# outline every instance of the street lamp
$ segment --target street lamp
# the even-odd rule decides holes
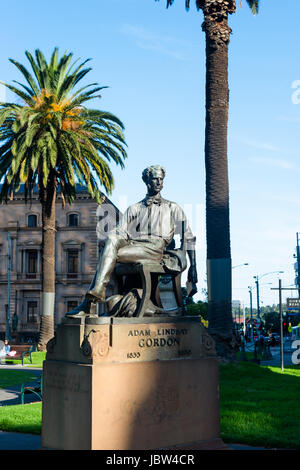
[[[234,269],[241,266],[249,265],[249,263],[242,263],[244,264],[240,264],[232,267],[232,269]]]
[[[250,316],[251,334],[250,339],[251,337],[251,341],[253,341],[253,315],[252,298],[252,291],[254,288],[255,287],[248,286],[250,297]]]
[[[268,272],[260,276],[253,276],[254,280],[255,279],[257,294],[257,320],[259,324],[260,322],[260,313],[259,296],[259,280],[263,277],[270,274],[275,274],[284,273],[284,271],[275,271],[271,272]]]

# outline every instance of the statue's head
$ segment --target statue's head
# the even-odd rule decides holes
[[[143,170],[142,174],[142,178],[146,185],[148,183],[150,179],[151,179],[155,176],[159,175],[162,179],[165,177],[166,172],[164,168],[160,165],[152,165]]]
[[[163,186],[163,180],[165,176],[165,168],[160,165],[154,165],[146,168],[142,173],[142,178],[146,185],[148,189],[148,193],[153,194],[160,192]]]

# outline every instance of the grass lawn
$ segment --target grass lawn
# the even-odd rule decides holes
[[[2,431],[15,432],[27,433],[32,434],[41,434],[42,408],[41,402],[21,405],[4,406],[0,407],[0,428]]]
[[[23,370],[15,370],[2,369],[2,371],[0,367],[0,388],[6,388],[20,385],[25,382],[31,382],[37,379],[36,375],[29,371]]]
[[[300,450],[300,407],[298,407],[298,398],[300,394],[300,367],[286,368],[282,374],[280,367],[260,366],[254,363],[244,362],[234,364],[220,365],[220,406],[221,438],[227,443],[232,442],[264,447],[291,448]],[[28,405],[5,406],[0,408],[0,430],[25,432],[39,434],[41,430],[41,402]],[[3,371],[0,370],[0,378]]]
[[[41,425],[42,413],[41,402],[23,405],[4,406],[0,406],[0,429],[3,431],[17,432],[37,434],[41,434]],[[27,369],[27,365],[33,368],[42,368],[46,353],[41,351],[32,353],[32,364],[27,356],[24,361],[24,368],[12,369],[0,368],[0,388],[7,388],[15,386],[21,386],[22,383],[37,381],[37,376]],[[22,360],[12,360],[12,364],[21,364]]]
[[[253,363],[242,363],[224,365],[220,366],[220,403],[221,425],[221,436],[225,442],[235,442],[266,447],[289,448],[300,449],[300,409],[298,405],[298,399],[300,392],[300,371],[299,367],[294,366],[283,371],[278,367],[259,366]]]

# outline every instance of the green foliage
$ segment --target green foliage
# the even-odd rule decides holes
[[[86,108],[85,104],[91,100],[100,97],[99,92],[104,88],[95,83],[76,89],[77,85],[91,69],[85,66],[89,59],[79,64],[75,61],[72,63],[73,53],[65,54],[60,58],[56,47],[48,63],[41,51],[35,50],[35,58],[27,51],[25,53],[32,70],[31,74],[20,62],[10,59],[22,74],[26,84],[14,81],[18,86],[3,84],[19,97],[18,103],[0,103],[0,180],[3,178],[0,200],[5,201],[25,182],[25,197],[30,196],[33,186],[38,183],[40,190],[47,187],[50,174],[60,187],[63,200],[71,203],[75,197],[75,182],[85,186],[93,197],[101,204],[102,196],[99,185],[103,186],[108,194],[113,188],[113,177],[109,165],[111,161],[124,168],[124,160],[127,156],[125,149],[126,145],[123,133],[124,127],[121,121],[114,115],[109,112]]]
[[[190,315],[197,315],[201,316],[204,320],[208,320],[208,313],[207,308],[208,310],[208,305],[206,302],[198,301],[197,303],[189,304],[186,306],[187,314]]]
[[[208,320],[208,302],[198,301],[195,303],[192,297],[188,297],[187,293],[187,289],[184,287],[181,288],[182,293],[183,303],[185,306],[187,315],[191,315],[200,316],[204,321]]]
[[[267,312],[262,315],[262,316],[264,323],[264,327],[266,331],[276,332],[279,333],[280,331],[280,317],[278,312]]]
[[[246,0],[248,5],[250,8],[253,14],[255,15],[257,14],[259,10],[259,6],[260,0]]]
[[[260,0],[246,0],[249,7],[254,15],[258,13]],[[199,10],[204,8],[207,1],[203,0],[195,0],[196,8]],[[166,4],[167,8],[173,4],[175,0],[166,0]],[[185,6],[186,10],[189,10],[190,6],[190,0],[185,0]],[[160,0],[156,0],[154,1],[158,1]]]

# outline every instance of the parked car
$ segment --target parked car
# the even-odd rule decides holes
[[[271,345],[269,336],[265,336],[261,334],[259,338],[257,338],[255,342],[257,346],[262,346]]]

